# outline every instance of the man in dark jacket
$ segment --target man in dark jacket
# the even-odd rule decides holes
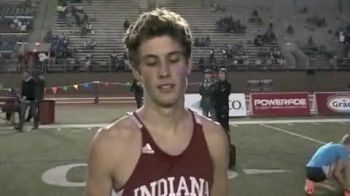
[[[219,79],[215,84],[215,86],[213,92],[214,107],[216,112],[216,117],[217,121],[221,124],[226,131],[229,131],[229,96],[231,92],[231,85],[227,80],[227,71],[225,68],[221,68],[219,71],[218,75]]]
[[[215,111],[213,101],[213,93],[215,81],[212,70],[208,69],[204,71],[204,80],[202,81],[199,89],[199,93],[202,97],[201,99],[200,106],[202,109],[202,113],[203,115],[208,117],[210,112],[210,114],[212,119],[214,120],[216,119],[215,115]]]
[[[38,127],[38,108],[36,100],[36,84],[35,80],[31,74],[26,70],[23,72],[22,79],[22,85],[21,96],[22,98],[21,103],[21,107],[19,123],[16,127],[17,130],[22,131],[23,131],[23,126],[25,121],[30,121],[31,117],[34,117],[34,127],[32,128],[37,129]],[[25,118],[25,114],[29,107],[29,114],[26,120]]]
[[[218,76],[219,80],[215,83],[213,94],[214,105],[216,113],[216,119],[221,125],[225,130],[228,136],[229,141],[230,145],[230,151],[229,166],[230,168],[236,165],[236,149],[235,145],[232,144],[230,136],[229,117],[229,96],[231,92],[231,85],[227,80],[227,72],[226,68],[221,68],[219,71]]]

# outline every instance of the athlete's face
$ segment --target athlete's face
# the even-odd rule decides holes
[[[143,41],[139,49],[139,72],[135,72],[136,77],[139,77],[145,88],[145,98],[163,107],[169,107],[175,104],[182,99],[186,90],[188,81],[187,78],[190,72],[190,59],[187,59],[184,54],[184,48],[179,43],[168,36],[160,36]]]

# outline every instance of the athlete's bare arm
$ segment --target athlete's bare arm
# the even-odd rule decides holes
[[[342,188],[346,188],[347,186],[344,170],[345,168],[345,160],[338,160],[335,166],[335,169],[334,174],[336,179],[342,187]]]
[[[227,173],[229,161],[229,144],[227,136],[224,130],[219,124],[207,119],[208,118],[202,118],[203,128],[206,138],[209,149],[210,154],[212,158],[214,166],[214,176],[212,189],[210,195],[217,196],[228,196],[228,186]]]
[[[110,196],[113,188],[118,188],[123,185],[129,177],[139,155],[137,153],[140,147],[136,145],[140,140],[135,127],[132,124],[128,118],[123,118],[112,125],[110,127],[101,129],[94,137],[91,144],[88,161],[87,191],[87,196]]]
[[[110,159],[108,151],[109,146],[108,135],[108,129],[104,129],[99,130],[97,134],[94,137],[90,149],[88,161],[88,165],[87,188],[87,196],[107,196],[111,195],[113,185],[112,180],[112,175],[113,161]]]

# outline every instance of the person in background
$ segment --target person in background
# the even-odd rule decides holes
[[[9,108],[2,108],[6,110],[6,119],[7,121],[11,121],[13,112],[13,108],[18,112],[20,111],[19,107],[20,101],[20,97],[16,90],[17,89],[10,88],[7,93],[7,97],[12,98],[7,100],[5,106]]]
[[[229,166],[230,168],[236,165],[236,149],[235,145],[231,143],[230,129],[229,122],[229,97],[231,93],[231,85],[227,80],[227,70],[226,68],[222,68],[217,72],[218,76],[217,77],[218,79],[214,85],[214,88],[212,98],[214,101],[214,106],[216,114],[216,119],[224,129],[225,130],[229,141],[230,147]]]
[[[34,124],[33,129],[37,129],[38,127],[38,106],[37,104],[35,92],[36,92],[36,87],[35,80],[32,75],[28,70],[25,70],[22,75],[21,99],[21,107],[19,123],[15,128],[19,131],[23,131],[24,122],[26,121],[30,121],[33,116],[34,119]],[[29,108],[29,114],[27,118],[25,118],[26,113]]]
[[[216,114],[216,118],[217,120],[223,127],[226,131],[229,131],[229,96],[231,93],[231,85],[227,80],[227,72],[226,68],[220,68],[218,74],[218,79],[215,84],[214,86],[212,98],[214,101],[214,106]]]
[[[142,107],[143,103],[143,90],[142,83],[139,81],[135,79],[134,78],[132,85],[130,89],[130,91],[134,93],[134,97],[136,102],[137,108],[138,108]]]
[[[214,87],[215,82],[215,78],[213,76],[213,71],[209,69],[206,69],[204,72],[204,79],[201,83],[200,87],[199,88],[199,93],[202,97],[200,102],[200,106],[202,109],[202,114],[207,117],[209,117],[209,113],[211,117],[214,121],[216,119],[216,115],[215,110],[213,103],[213,98],[212,98]]]

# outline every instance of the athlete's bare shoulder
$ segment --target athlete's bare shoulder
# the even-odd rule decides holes
[[[129,117],[125,116],[110,125],[100,129],[94,136],[91,143],[88,161],[88,179],[87,183],[90,194],[97,193],[94,195],[102,195],[101,192],[109,192],[112,188],[112,184],[118,186],[126,181],[130,172],[128,166],[133,165],[136,161],[141,135],[137,126],[133,124]],[[129,173],[125,174],[126,169]]]
[[[203,130],[206,136],[213,137],[220,137],[220,135],[224,135],[225,134],[225,133],[222,127],[218,122],[214,121],[211,119],[202,115],[197,113],[197,118],[199,118],[200,119],[202,124]],[[224,134],[222,134],[223,132]]]
[[[203,129],[204,134],[207,141],[208,147],[209,145],[209,150],[214,151],[216,150],[216,148],[224,147],[228,143],[228,139],[226,134],[224,130],[221,125],[217,122],[210,119],[200,114],[196,114],[197,116],[201,121]]]
[[[140,132],[138,127],[132,122],[129,116],[125,116],[105,127],[98,130],[94,137],[92,141],[92,148],[96,148],[101,153],[105,154],[105,152],[109,156],[119,156],[125,153],[129,147],[135,143],[135,141],[139,141],[140,136]],[[112,158],[114,157],[109,157]]]

